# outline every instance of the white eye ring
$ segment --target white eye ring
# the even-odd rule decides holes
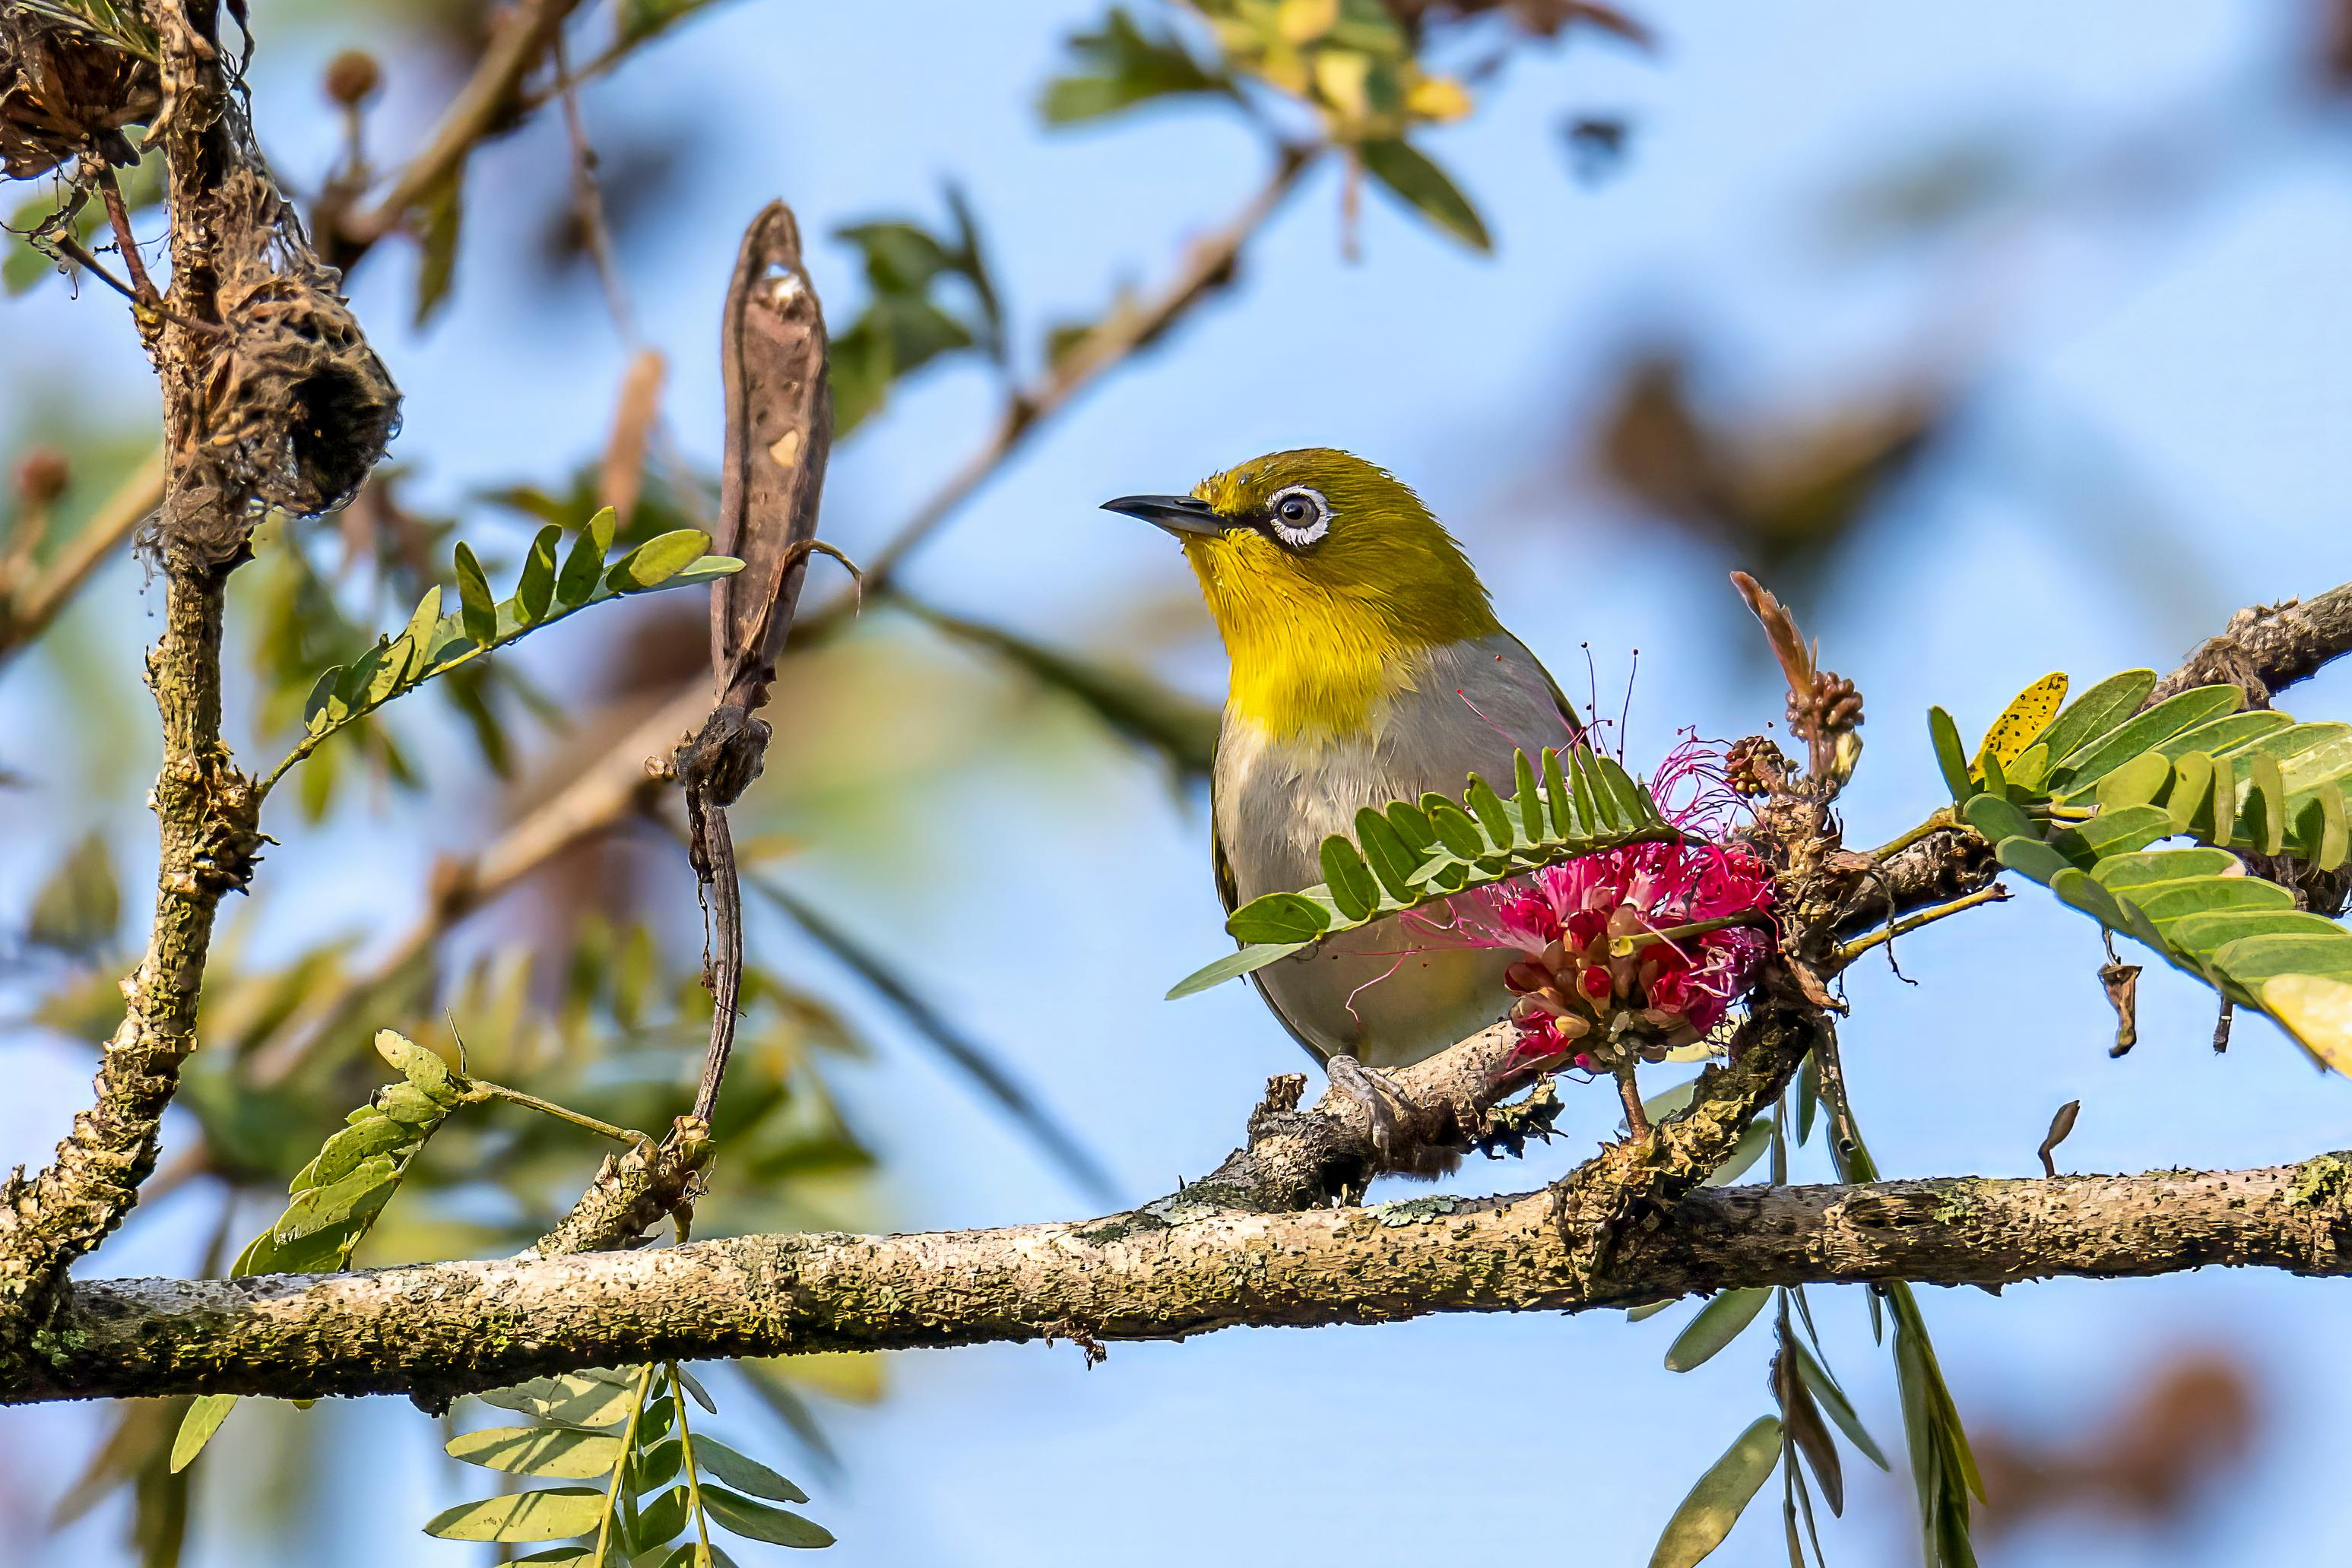
[[[1331,519],[1329,505],[1322,493],[1305,486],[1292,486],[1276,492],[1267,501],[1267,515],[1272,530],[1283,543],[1296,549],[1314,544],[1328,533]],[[1294,504],[1304,502],[1304,510],[1297,517],[1286,517],[1286,510],[1297,510]]]

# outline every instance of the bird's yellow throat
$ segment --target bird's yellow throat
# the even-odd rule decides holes
[[[1501,630],[1468,563],[1442,534],[1443,550],[1410,547],[1367,553],[1375,559],[1324,559],[1307,571],[1263,534],[1240,529],[1215,538],[1186,538],[1183,546],[1228,653],[1231,668],[1228,709],[1277,740],[1309,739],[1366,732],[1382,704],[1413,685],[1418,653],[1431,647],[1490,635]]]

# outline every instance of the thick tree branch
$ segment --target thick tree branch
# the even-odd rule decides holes
[[[2305,1275],[2352,1274],[2347,1158],[2329,1155],[2292,1166],[2231,1172],[1994,1180],[1962,1178],[1835,1186],[1706,1188],[1688,1194],[1623,1240],[1604,1273],[1582,1268],[1592,1236],[1558,1224],[1549,1193],[1482,1200],[1435,1197],[1362,1208],[1274,1215],[1222,1211],[1172,1223],[1129,1215],[1101,1221],[907,1236],[768,1235],[629,1253],[413,1267],[326,1278],[92,1281],[39,1341],[40,1364],[5,1390],[13,1400],[207,1392],[304,1396],[420,1391],[437,1398],[561,1370],[653,1359],[956,1345],[1082,1333],[1097,1341],[1180,1338],[1224,1327],[1380,1322],[1439,1312],[1590,1310],[1734,1287],[1900,1280],[1997,1287],[2050,1276],[2133,1277],[2217,1265],[2273,1267]]]
[[[2273,694],[2316,673],[2321,667],[2352,649],[2352,583],[2347,583],[2305,601],[2289,599],[2273,605],[2247,607],[2237,612],[2222,632],[2200,645],[2179,669],[2164,678],[2150,695],[2151,703],[2201,684],[2235,683],[2246,688],[2250,706],[2267,707]]]

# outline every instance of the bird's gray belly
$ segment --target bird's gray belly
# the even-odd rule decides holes
[[[1258,971],[1260,983],[1276,1009],[1318,1054],[1346,1053],[1372,1067],[1397,1067],[1415,1061],[1502,1019],[1512,998],[1502,986],[1502,971],[1517,954],[1483,949],[1411,950],[1412,938],[1389,919]]]
[[[1510,779],[1514,747],[1534,751],[1568,742],[1569,731],[1538,666],[1515,640],[1504,635],[1433,652],[1416,686],[1397,695],[1369,732],[1306,745],[1278,743],[1228,714],[1218,756],[1217,828],[1240,901],[1321,882],[1318,848],[1327,834],[1354,835],[1356,811],[1433,790],[1458,795],[1470,770],[1499,782]],[[1500,977],[1516,954],[1475,949],[1418,950],[1427,933],[1391,918],[1259,970],[1257,978],[1269,1004],[1318,1056],[1344,1051],[1372,1066],[1399,1066],[1425,1057],[1504,1017],[1511,1001]]]

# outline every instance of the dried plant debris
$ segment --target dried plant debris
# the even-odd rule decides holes
[[[339,291],[340,276],[318,261],[293,210],[257,165],[235,173],[223,192],[225,273],[220,301],[229,332],[208,386],[206,418],[226,480],[257,504],[307,516],[334,509],[354,495],[398,429],[399,393]]]
[[[87,156],[114,166],[129,165],[138,158],[122,128],[152,120],[161,103],[153,31],[133,12],[103,0],[15,0],[0,8],[0,172],[16,179],[31,179]]]

